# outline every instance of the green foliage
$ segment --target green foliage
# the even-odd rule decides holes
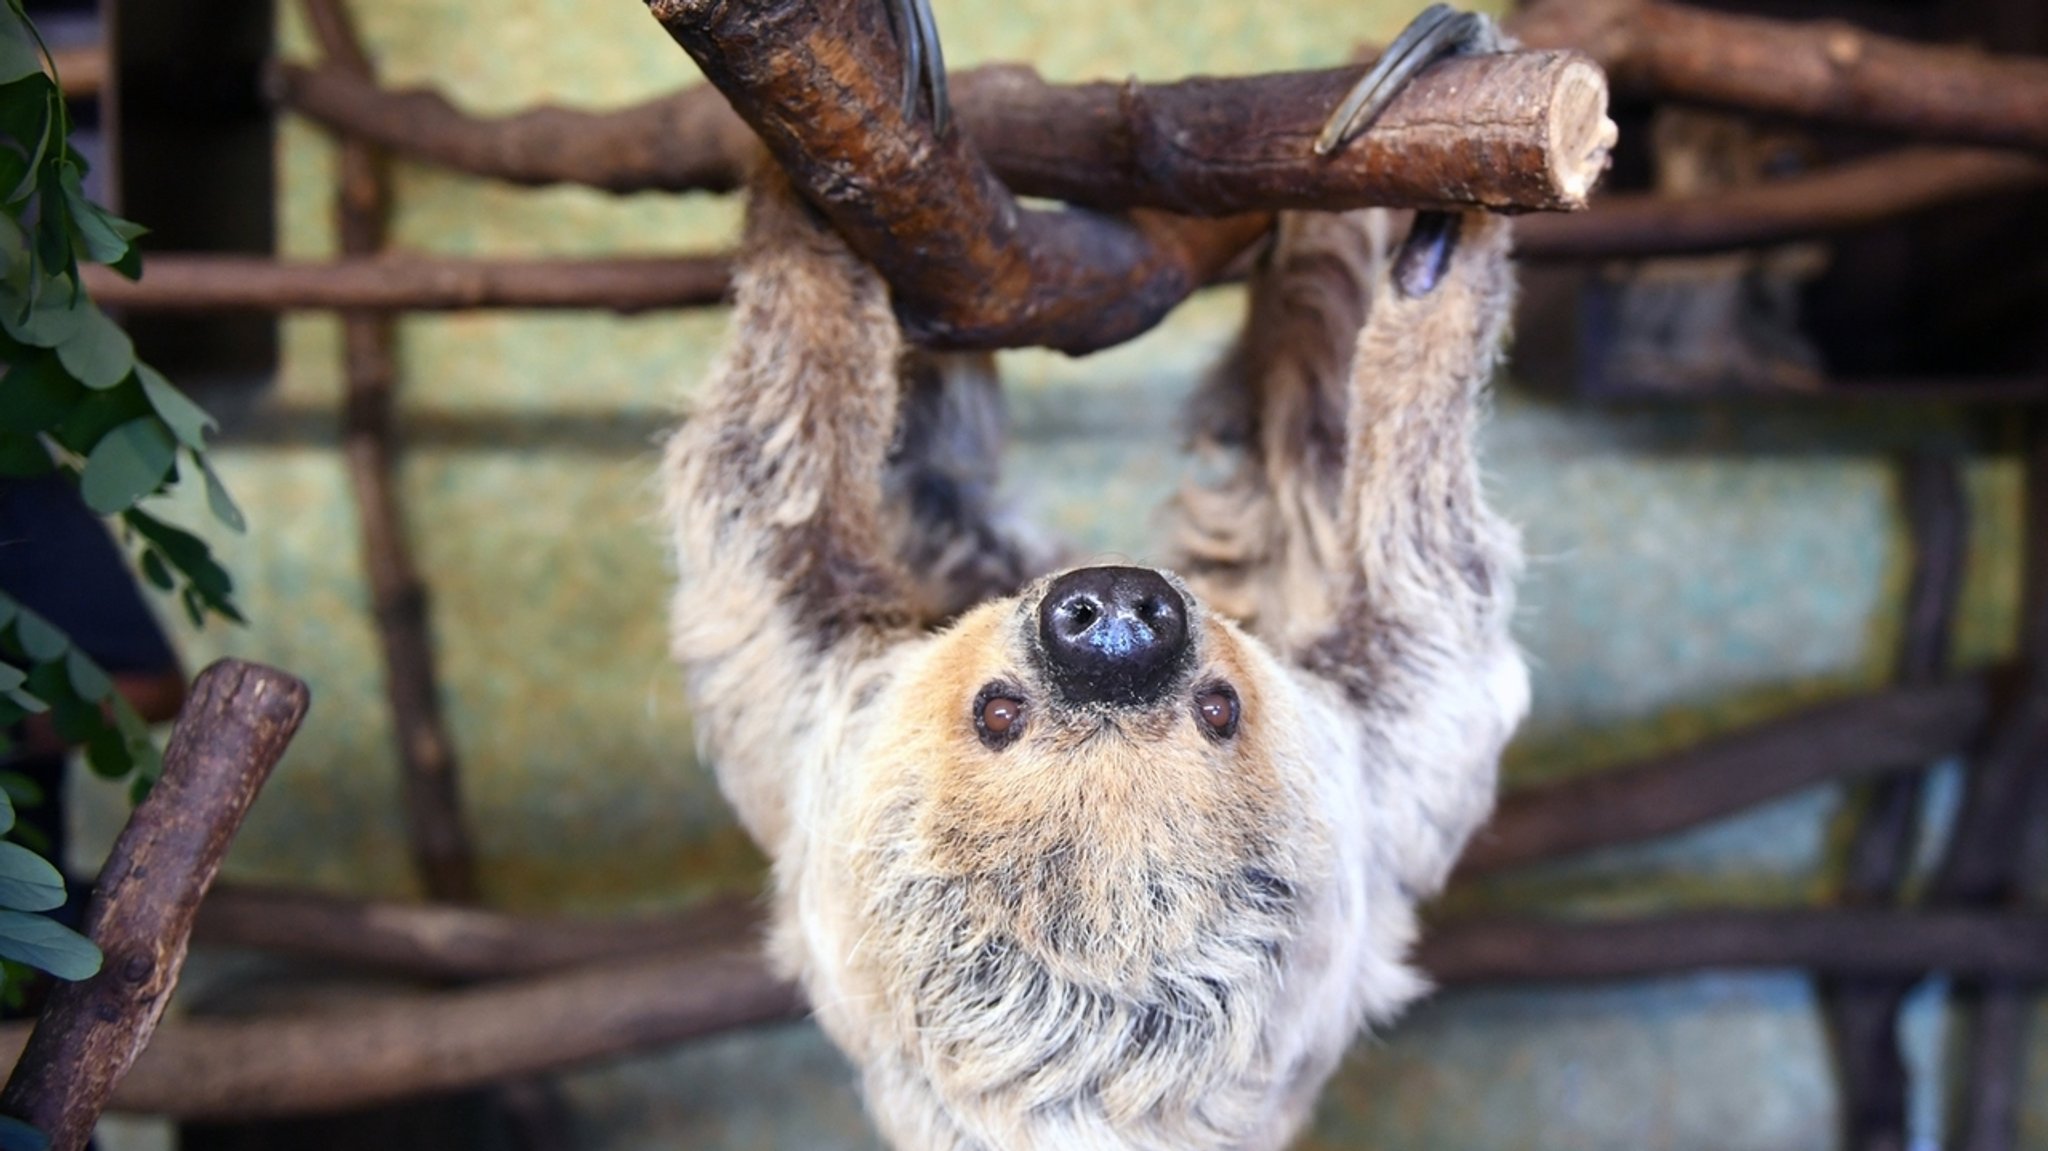
[[[132,340],[87,297],[79,271],[81,261],[106,265],[132,280],[142,272],[134,242],[145,230],[102,209],[84,195],[85,160],[69,143],[71,124],[46,48],[17,0],[7,0],[0,14],[0,366],[0,477],[65,474],[95,512],[116,519],[144,579],[179,600],[195,627],[213,615],[240,623],[230,578],[200,537],[165,522],[140,506],[179,482],[182,467],[197,469],[212,515],[232,530],[243,531],[244,520],[207,458],[205,438],[215,421],[157,372],[137,359]],[[0,592],[0,731],[43,715],[63,740],[83,748],[94,773],[128,783],[138,802],[161,771],[161,758],[144,722],[116,691],[113,679],[48,620]],[[38,802],[26,778],[0,771],[0,834],[18,842],[0,842],[0,1000],[17,991],[21,964],[74,980],[96,972],[101,956],[90,942],[42,914],[64,902],[63,878],[37,852],[48,848],[15,822],[15,802]],[[47,1145],[31,1127],[0,1122],[0,1151]]]

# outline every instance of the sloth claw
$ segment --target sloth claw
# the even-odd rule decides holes
[[[1434,3],[1413,19],[1393,41],[1368,73],[1351,89],[1324,126],[1313,148],[1319,157],[1333,154],[1366,128],[1418,72],[1443,56],[1467,52],[1492,52],[1500,49],[1501,40],[1492,19],[1482,14],[1456,11],[1443,3]]]
[[[948,127],[950,116],[944,61],[934,18],[927,0],[888,0],[887,8],[892,28],[903,51],[901,110],[907,121],[917,119],[920,93],[929,98],[934,135],[943,135]]]

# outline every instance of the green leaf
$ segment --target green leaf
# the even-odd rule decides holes
[[[101,953],[90,941],[43,915],[0,909],[0,954],[45,971],[60,978],[74,981],[86,979],[97,973],[101,964]]]
[[[35,477],[51,471],[55,465],[48,450],[37,436],[0,431],[0,476],[19,478]]]
[[[175,589],[175,579],[160,554],[153,549],[145,549],[141,555],[140,562],[143,573],[150,583],[162,591],[169,592]]]
[[[67,673],[73,687],[82,698],[93,701],[104,701],[115,693],[115,684],[105,671],[79,648],[75,646],[65,655]]]
[[[124,386],[104,391],[87,391],[82,399],[51,433],[62,446],[80,456],[88,455],[106,435],[117,427],[137,418],[152,417],[152,410],[141,386]]]
[[[38,175],[59,122],[52,109],[61,107],[61,100],[52,101],[58,94],[55,84],[48,76],[40,74],[19,79],[9,86],[13,91],[0,92],[0,131],[18,143],[24,144],[33,138],[36,142],[33,148],[23,148],[26,154],[20,166],[20,174],[4,197],[7,205],[23,203],[38,187]]]
[[[192,456],[202,470],[205,480],[210,510],[221,523],[238,533],[246,532],[246,521],[241,511],[235,504],[205,455],[195,451]]]
[[[183,594],[188,613],[193,615],[195,626],[202,624],[205,610],[210,610],[234,622],[245,622],[231,602],[232,580],[226,571],[213,558],[205,542],[193,534],[168,524],[137,508],[123,513],[123,522],[161,552],[168,563],[187,578],[189,583]]]
[[[99,723],[87,733],[84,739],[75,741],[83,744],[87,762],[94,774],[102,778],[114,780],[127,776],[135,767],[130,750],[130,744],[112,724],[96,713]]]
[[[13,798],[5,788],[0,788],[0,834],[4,834],[13,828],[16,820],[16,813]],[[16,775],[20,773],[6,773]]]
[[[10,664],[0,663],[0,692],[10,691],[20,687],[27,679],[26,674],[19,669]]]
[[[82,186],[82,168],[77,164],[65,162],[59,165],[61,185],[77,240],[93,262],[112,265],[128,256],[132,240],[147,230],[109,212],[87,199]]]
[[[16,640],[24,654],[33,662],[39,664],[51,664],[64,657],[71,645],[67,636],[38,613],[24,605],[19,605],[13,623]]]
[[[0,379],[0,392],[6,399],[0,406],[0,430],[25,435],[50,430],[83,399],[84,390],[64,369],[56,354],[30,346],[15,344],[9,351],[6,375]]]
[[[26,21],[13,18],[0,18],[0,83],[10,83],[24,77],[42,73],[42,59],[35,38]]]
[[[33,807],[41,805],[45,800],[44,790],[35,780],[18,771],[0,770],[0,796],[13,805]]]
[[[49,1151],[51,1144],[48,1135],[32,1125],[10,1116],[0,1116],[0,1151]]]
[[[97,307],[87,302],[84,307],[84,316],[76,328],[57,348],[57,354],[64,367],[83,384],[95,390],[105,390],[123,382],[135,368],[134,346],[130,337]]]
[[[52,865],[31,851],[15,843],[0,842],[0,908],[9,908],[21,911],[47,911],[62,906],[67,898],[63,877]]]
[[[40,347],[55,348],[70,340],[86,322],[88,313],[98,311],[81,295],[75,295],[67,282],[31,276],[32,302],[27,310],[17,313],[13,308],[0,308],[0,328],[24,343]]]
[[[148,401],[181,442],[196,452],[205,450],[205,433],[217,429],[217,423],[212,416],[190,399],[153,368],[138,361],[135,370]]]
[[[176,442],[161,421],[152,416],[129,421],[106,434],[87,457],[81,481],[81,492],[87,505],[101,515],[115,515],[132,507],[138,500],[157,491],[165,482],[175,462]]]

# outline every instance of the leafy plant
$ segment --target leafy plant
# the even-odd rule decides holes
[[[91,202],[83,192],[87,161],[68,143],[72,126],[47,49],[18,0],[8,0],[0,18],[0,365],[0,476],[66,475],[92,510],[115,519],[144,579],[177,598],[196,627],[213,615],[240,622],[230,578],[201,539],[143,509],[142,502],[175,486],[187,466],[202,479],[212,514],[233,531],[243,530],[243,518],[207,458],[205,440],[215,421],[136,355],[130,338],[85,294],[79,263],[100,263],[133,280],[142,265],[133,241],[145,230]],[[138,801],[161,770],[160,755],[141,719],[117,692],[112,677],[40,614],[0,592],[0,730],[46,712],[59,737],[83,747],[95,773],[129,782]],[[100,955],[90,942],[40,914],[63,903],[62,877],[27,845],[0,841],[0,956],[72,980],[96,971]],[[0,834],[14,833],[14,802],[29,802],[18,777],[0,780]],[[15,1145],[8,1131],[0,1129],[0,1149]]]

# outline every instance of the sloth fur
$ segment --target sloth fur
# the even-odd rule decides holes
[[[1197,446],[1235,461],[1222,482],[1182,493],[1172,587],[1186,607],[1187,656],[1161,697],[1140,707],[1069,703],[1049,668],[1037,619],[1052,579],[1033,570],[1046,556],[1004,520],[993,496],[994,382],[985,359],[929,357],[906,350],[883,282],[770,171],[752,187],[730,342],[665,461],[666,513],[679,573],[671,629],[705,750],[745,828],[774,861],[773,961],[802,984],[825,1030],[859,1067],[873,1119],[900,1151],[1260,1151],[1285,1145],[1359,1028],[1390,1019],[1426,986],[1404,959],[1416,935],[1415,903],[1439,890],[1466,838],[1491,810],[1498,755],[1527,707],[1527,670],[1507,631],[1519,561],[1515,534],[1483,502],[1472,443],[1514,292],[1505,220],[1468,215],[1438,287],[1412,300],[1389,285],[1389,213],[1287,216],[1254,279],[1247,327],[1198,404]],[[997,747],[977,715],[994,689],[1020,705],[1010,742]],[[1220,690],[1235,700],[1234,732],[1203,730],[1197,699]]]

